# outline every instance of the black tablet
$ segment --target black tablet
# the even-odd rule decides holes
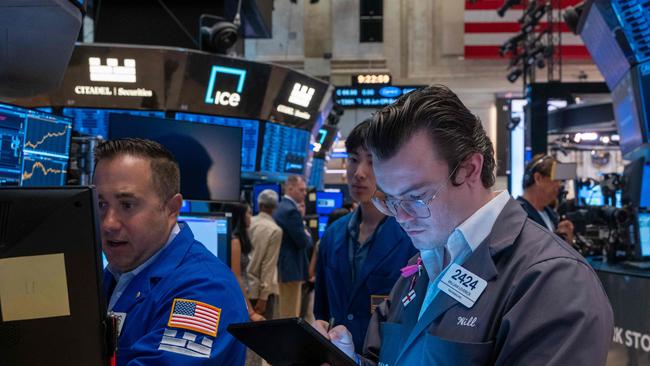
[[[356,362],[345,354],[307,322],[299,318],[288,318],[255,322],[231,324],[227,328],[232,335],[272,365],[289,366],[303,366],[320,365],[326,362],[333,366],[357,366]]]

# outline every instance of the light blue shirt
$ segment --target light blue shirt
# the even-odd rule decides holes
[[[504,190],[479,209],[456,228],[449,237],[445,246],[429,250],[422,250],[421,253],[422,262],[426,269],[430,279],[418,319],[420,319],[426,311],[428,307],[439,292],[437,285],[452,262],[461,265],[476,249],[487,237],[491,231],[497,218],[510,199],[508,192]],[[444,263],[445,251],[449,254],[449,263]],[[443,270],[443,264],[447,265]]]
[[[149,266],[159,255],[173,240],[177,236],[180,231],[180,228],[177,222],[173,228],[167,241],[157,252],[144,262],[134,269],[128,272],[122,273],[115,269],[109,264],[107,268],[109,272],[113,275],[117,283],[111,295],[108,307],[108,311],[111,311],[132,280],[136,276]]]

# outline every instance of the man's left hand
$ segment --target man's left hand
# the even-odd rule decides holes
[[[574,226],[572,222],[566,219],[563,220],[559,222],[555,233],[565,238],[566,241],[571,244],[574,240]]]

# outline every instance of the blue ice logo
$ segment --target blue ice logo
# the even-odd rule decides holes
[[[234,107],[238,106],[241,99],[241,91],[242,93],[247,71],[246,70],[221,66],[213,66],[211,72],[208,86],[205,98],[205,103],[210,104],[215,104]],[[215,84],[218,74],[226,74],[238,76],[236,92],[215,90]]]

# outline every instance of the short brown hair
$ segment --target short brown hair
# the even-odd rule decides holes
[[[484,187],[489,188],[495,184],[495,162],[493,146],[484,129],[479,118],[473,114],[469,110],[450,89],[442,85],[434,85],[414,91],[401,97],[394,103],[380,110],[374,115],[367,134],[367,145],[376,158],[380,160],[391,159],[407,141],[418,132],[425,131],[435,146],[436,150],[447,163],[450,173],[459,164],[467,159],[471,154],[480,153],[484,158],[481,174],[481,180]],[[456,170],[450,178],[452,184],[456,185]]]
[[[535,172],[539,173],[543,176],[547,177],[551,177],[553,166],[556,161],[551,155],[540,153],[533,156],[526,166],[523,181],[523,188],[527,188],[532,186],[535,182],[534,177]]]
[[[176,194],[180,192],[180,173],[178,163],[172,154],[160,144],[154,141],[136,138],[123,138],[121,139],[109,140],[101,143],[94,149],[95,161],[95,167],[102,160],[110,160],[120,156],[127,155],[144,158],[149,160],[152,173],[152,185],[164,203]]]

